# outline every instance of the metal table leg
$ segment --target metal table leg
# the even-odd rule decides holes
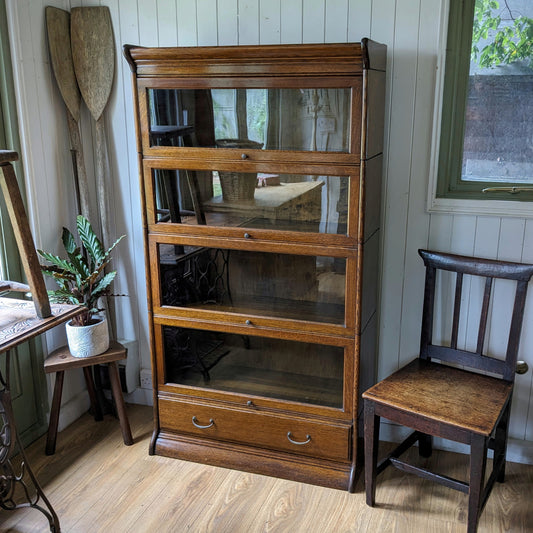
[[[27,507],[35,508],[44,514],[48,520],[51,532],[60,533],[59,519],[51,504],[45,495],[28,463],[23,447],[17,432],[12,407],[12,403],[9,385],[10,379],[10,354],[9,350],[6,354],[6,376],[5,380],[0,370],[0,499],[0,507],[5,510],[10,511],[20,508]],[[17,446],[20,456],[20,465],[18,473],[16,472],[11,459]],[[15,492],[17,487],[21,487],[26,501],[17,504],[15,500]],[[31,486],[24,480],[27,475],[37,493],[32,493]]]

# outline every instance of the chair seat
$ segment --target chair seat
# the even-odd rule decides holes
[[[488,437],[491,435],[498,421],[502,411],[512,392],[513,384],[506,381],[488,376],[465,371],[461,369],[417,358],[401,369],[363,393],[364,398],[389,407],[414,414],[427,420],[435,421]]]

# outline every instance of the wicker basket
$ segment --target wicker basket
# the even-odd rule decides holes
[[[244,201],[248,201],[253,200],[257,181],[257,173],[247,173],[232,171],[219,171],[219,174],[223,200],[227,202]],[[243,139],[220,139],[216,141],[217,147],[224,148],[261,149],[263,145],[254,141]]]

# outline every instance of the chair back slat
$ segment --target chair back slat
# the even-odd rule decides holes
[[[457,348],[457,344],[459,324],[461,301],[463,282],[463,273],[459,272],[458,271],[456,279],[456,285],[454,306],[452,327],[451,346],[453,349]]]
[[[514,381],[515,370],[525,306],[528,284],[533,274],[533,265],[461,256],[423,250],[418,250],[426,265],[426,278],[422,324],[420,357],[425,359],[432,358],[445,362],[463,365],[469,368],[498,374],[507,381]],[[493,279],[516,280],[516,289],[505,359],[494,358],[483,354],[493,285]],[[464,274],[486,278],[478,332],[476,353],[457,348],[463,280]],[[432,336],[435,301],[436,269],[456,272],[456,283],[450,347],[432,345]]]
[[[485,287],[482,306],[478,334],[477,347],[476,352],[482,355],[485,338],[488,315],[492,286],[492,282],[493,278],[487,276],[485,283]]]
[[[475,368],[503,376],[506,370],[506,361],[464,350],[456,349],[449,347],[437,345],[430,345],[427,350],[429,358],[437,359],[441,361],[462,365],[471,368]]]

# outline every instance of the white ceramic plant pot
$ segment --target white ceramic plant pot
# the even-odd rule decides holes
[[[109,348],[109,334],[107,320],[105,317],[96,317],[99,321],[94,324],[86,326],[75,326],[71,325],[71,321],[66,324],[66,330],[69,349],[71,353],[74,357],[89,357],[103,353]]]

